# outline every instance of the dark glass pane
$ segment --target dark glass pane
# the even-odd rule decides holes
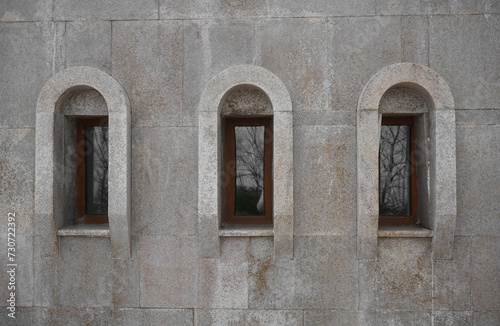
[[[236,178],[235,216],[264,216],[264,196],[263,192],[264,182],[264,138],[265,126],[235,126],[235,133],[236,155]]]
[[[411,212],[410,207],[410,184],[411,178],[410,145],[410,126],[406,125],[382,125],[381,131],[380,148],[380,215],[385,216],[410,216]]]
[[[85,127],[85,167],[86,187],[85,210],[87,215],[107,215],[108,211],[108,127],[102,126]]]

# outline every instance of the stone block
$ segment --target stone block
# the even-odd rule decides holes
[[[33,318],[35,325],[68,326],[69,325],[90,325],[101,326],[113,325],[113,311],[108,308],[80,308],[58,307],[52,307],[50,308],[42,308],[38,309],[36,314]]]
[[[52,1],[48,0],[41,0],[25,2],[22,2],[14,0],[3,1],[0,5],[0,22],[12,22],[31,21],[29,22],[38,21],[50,21],[52,18]]]
[[[481,237],[472,237],[472,282],[471,286],[472,302],[475,311],[485,312],[492,311],[499,311],[500,309],[500,279],[500,237],[492,237],[485,236]]]
[[[250,243],[249,306],[252,309],[353,309],[358,303],[357,265],[355,257],[356,247],[354,238],[338,237],[295,237],[294,249],[295,253],[293,260],[272,260],[272,251],[271,243],[263,239],[252,239]]]
[[[204,259],[200,261],[200,270],[198,298],[198,302],[197,307],[204,308],[246,309],[248,306],[248,263],[246,254],[248,246],[248,238],[224,238],[221,242],[221,254],[220,258],[214,259]]]
[[[430,326],[431,317],[430,313],[423,313],[421,312],[417,313],[410,311],[370,311],[366,312],[362,311],[359,318],[360,321],[358,325],[367,326],[372,326],[387,325],[396,326],[421,325]],[[419,317],[425,317],[429,323],[421,323],[422,319]],[[417,317],[418,319],[418,324],[417,321]]]
[[[489,109],[482,110],[476,109],[478,110],[456,110],[456,122],[457,126],[460,125],[500,125],[500,110],[487,110]]]
[[[34,244],[33,271],[33,306],[42,307],[51,307],[58,306],[60,301],[59,296],[58,279],[59,261],[59,257],[43,257],[43,250],[40,245],[40,237],[35,235],[33,243]]]
[[[130,259],[113,259],[113,267],[111,275],[112,289],[112,299],[114,307],[140,307],[140,276],[138,239],[133,239],[132,244],[132,251]]]
[[[428,66],[428,52],[429,48],[428,27],[428,16],[402,16],[402,55],[401,62],[410,62],[417,63]]]
[[[4,232],[0,233],[0,240],[5,249],[0,252],[0,259],[5,266],[0,274],[0,284],[5,285],[0,288],[0,298],[2,305],[6,305],[7,300],[10,298],[10,293],[15,291],[16,307],[29,306],[33,306],[33,284],[34,280],[33,267],[33,237],[30,235],[24,235],[16,226],[15,231],[15,236],[12,235],[8,236],[8,232],[13,232],[8,228],[7,219],[4,223]],[[15,246],[8,246],[8,238],[14,240]],[[7,272],[14,268],[15,274],[11,275]],[[16,251],[8,251],[7,248],[14,248]],[[18,264],[15,266],[10,266],[7,264]],[[7,254],[9,253],[15,254],[13,256]],[[29,216],[23,218],[31,219]],[[18,220],[22,219],[18,215]],[[13,261],[9,260],[13,257]],[[9,288],[13,286],[16,288]]]
[[[183,94],[183,124],[187,126],[198,126],[198,105],[202,93],[209,80],[222,70],[231,66],[252,63],[254,56],[254,20],[226,20],[222,21],[184,21],[184,41]]]
[[[352,236],[356,235],[356,220],[352,218],[356,213],[356,176],[356,152],[350,149],[355,148],[355,128],[351,126],[296,126],[294,130],[295,146],[294,164],[295,170],[295,235],[314,235],[321,236],[325,235]]]
[[[276,326],[297,326],[302,325],[302,310],[281,310],[277,311],[269,310],[235,310],[215,309],[213,310],[195,310],[195,326],[212,326],[235,325]]]
[[[434,321],[433,326],[465,326],[472,325],[473,320],[471,311],[437,311],[434,315]]]
[[[449,14],[450,0],[440,0],[436,1],[428,0],[413,1],[409,0],[398,1],[394,0],[382,0],[377,2],[377,13],[381,15],[418,15],[441,14]]]
[[[474,325],[477,326],[495,326],[499,325],[500,321],[500,312],[496,311],[498,312],[474,312]]]
[[[269,16],[274,17],[307,17],[330,16],[350,16],[373,15],[375,14],[375,1],[372,0],[368,1],[346,1],[348,0],[332,2],[333,1],[318,0],[308,1],[304,3],[291,0],[271,0],[269,3]]]
[[[134,128],[132,143],[132,164],[133,168],[132,183],[132,217],[133,234],[138,235],[144,234],[153,235],[194,235],[198,233],[197,193],[197,134],[195,128],[163,127],[159,128]]]
[[[433,281],[434,287],[434,310],[441,310],[466,311],[471,310],[471,299],[470,295],[471,291],[471,241],[469,237],[456,237],[454,242],[453,255],[453,259],[449,260],[436,260],[434,263]]]
[[[0,184],[2,189],[0,199],[0,219],[5,227],[7,224],[8,214],[11,213],[15,214],[16,224],[16,235],[31,236],[33,233],[32,217],[34,213],[35,147],[35,133],[34,129],[0,129]]]
[[[10,317],[8,316],[11,312],[4,307],[0,311],[0,318],[3,326],[19,326],[32,325],[36,325],[37,315],[37,309],[30,307],[16,307],[15,314],[14,313],[15,318]]]
[[[159,0],[160,15],[160,19],[176,19],[211,18],[238,18],[249,17],[266,16],[267,12],[266,0],[245,0],[241,1],[231,0],[227,1],[221,0],[213,0],[205,1],[199,0],[181,1],[181,2],[173,0]]]
[[[273,19],[271,20],[262,20],[258,22],[255,29],[256,37],[255,43],[256,55],[256,64],[268,69],[279,77],[290,93],[294,111],[307,110],[326,110],[328,97],[327,78],[327,49],[328,45],[326,19]]]
[[[457,125],[457,211],[456,234],[465,236],[484,235],[498,236],[500,228],[500,220],[497,215],[500,210],[500,190],[498,186],[500,182],[500,175],[498,171],[498,162],[500,158],[500,126],[475,125]]]
[[[2,47],[0,51],[0,73],[2,77],[0,81],[0,94],[2,109],[0,113],[0,127],[35,127],[35,105],[41,89],[52,74],[52,60],[54,36],[53,31],[53,24],[49,22],[43,23],[8,23],[0,25],[0,43]]]
[[[359,300],[359,309],[362,310],[366,310],[366,311],[375,309],[376,289],[377,265],[376,261],[364,260],[358,260],[358,278]]]
[[[500,32],[499,16],[466,15],[468,16],[433,16],[429,17],[430,53],[430,67],[441,75],[449,85],[453,92],[456,108],[461,109],[470,109],[499,108],[500,98],[500,78],[497,72],[498,58],[496,54],[500,45],[500,40],[497,36]],[[457,62],[467,62],[457,66]]]
[[[96,68],[109,73],[111,72],[111,22],[107,21],[94,21],[92,22],[66,22],[66,29],[65,43],[66,67],[81,66],[88,66]]]
[[[450,14],[483,14],[486,16],[493,13],[500,13],[500,4],[498,1],[480,0],[464,0],[460,1],[450,1]]]
[[[140,255],[140,280],[141,288],[140,303],[141,307],[180,308],[191,308],[196,307],[199,269],[198,263],[199,253],[198,238],[193,236],[144,236],[140,237],[139,249]]]
[[[359,317],[359,313],[356,311],[329,310],[305,310],[304,313],[304,326],[316,326],[339,325],[360,325]]]
[[[334,110],[355,111],[360,94],[364,87],[373,75],[383,68],[401,60],[401,22],[400,17],[380,17],[369,17],[331,18],[328,23],[328,66],[330,85],[329,107]]]
[[[352,111],[299,111],[294,113],[294,126],[314,126],[318,125],[323,126],[334,126],[341,125],[356,126],[356,113]]]
[[[96,1],[97,0],[83,2],[76,0],[53,0],[53,10],[54,20],[127,20],[150,19],[158,19],[158,0],[146,0],[121,2],[117,2],[112,0]]]
[[[110,325],[121,326],[150,325],[164,325],[187,326],[193,326],[193,311],[189,309],[153,309],[137,308],[135,309],[119,309],[115,310],[113,316],[115,322]]]
[[[182,53],[182,23],[177,21],[122,21],[113,23],[112,50],[112,74],[127,91],[131,103],[132,113],[132,126],[177,126],[181,124],[182,118],[182,68],[183,64]]]
[[[69,237],[61,237],[60,242],[60,255],[59,268],[57,280],[57,287],[60,297],[60,305],[64,307],[112,307],[112,280],[111,276],[113,264],[109,239],[103,238]]]
[[[431,256],[432,252],[430,239],[424,238],[379,238],[377,269],[376,290],[376,305],[378,309],[396,309],[412,311],[422,311],[431,310],[432,306],[432,269]]]

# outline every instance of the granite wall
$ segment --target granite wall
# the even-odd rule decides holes
[[[314,0],[301,3],[291,0],[161,0],[119,1],[35,0],[30,2],[9,0],[0,2],[0,219],[3,228],[0,234],[0,325],[406,325],[500,325],[500,48],[500,2],[495,0],[466,1]],[[399,237],[379,238],[376,259],[357,260],[356,108],[361,92],[372,76],[388,65],[409,61],[429,67],[447,82],[455,100],[456,130],[457,215],[452,259],[433,259],[432,238]],[[290,93],[293,109],[294,199],[294,259],[273,259],[273,237],[222,237],[220,258],[201,258],[198,222],[198,102],[208,81],[225,68],[241,64],[258,65],[277,75]],[[73,66],[92,66],[110,75],[122,85],[130,100],[132,137],[131,258],[113,258],[109,238],[59,236],[59,256],[47,258],[39,249],[44,233],[34,225],[36,102],[44,84],[59,71]],[[17,213],[16,254],[16,320],[7,317],[7,213]],[[387,92],[380,106],[426,105],[419,95],[404,89]]]

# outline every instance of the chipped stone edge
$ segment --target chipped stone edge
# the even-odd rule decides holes
[[[240,65],[230,67],[220,72],[208,82],[203,92],[198,106],[199,114],[199,140],[198,196],[199,228],[201,252],[202,257],[209,258],[216,258],[220,256],[220,219],[221,205],[219,183],[220,176],[221,139],[220,112],[223,101],[232,89],[243,86],[256,87],[264,92],[269,98],[272,104],[274,119],[274,139],[273,153],[274,161],[273,170],[274,178],[273,182],[274,254],[274,259],[293,259],[293,127],[292,104],[289,93],[283,82],[275,75],[266,69],[255,65]]]
[[[91,237],[105,237],[109,238],[110,234],[109,225],[106,224],[102,225],[85,225],[79,224],[81,225],[73,225],[61,228],[62,229],[57,230],[57,236],[70,236]]]
[[[398,85],[412,88],[420,92],[430,104],[431,114],[439,117],[431,121],[431,141],[430,156],[431,163],[430,176],[430,203],[431,207],[430,226],[433,233],[433,243],[434,259],[451,259],[456,220],[456,158],[455,107],[452,93],[444,79],[431,69],[423,65],[412,63],[398,63],[386,67],[377,72],[365,86],[358,101],[357,112],[357,245],[357,259],[375,260],[377,253],[378,221],[378,181],[371,175],[378,170],[378,136],[379,128],[374,116],[379,115],[378,106],[383,94],[390,88]],[[448,131],[446,139],[438,139],[443,133],[442,127]]]
[[[57,118],[62,116],[61,105],[64,101],[74,90],[92,88],[98,91],[104,98],[107,104],[109,120],[109,205],[108,209],[109,223],[109,229],[113,258],[130,258],[131,239],[130,234],[130,228],[131,158],[131,143],[130,102],[124,89],[114,78],[98,69],[84,66],[66,68],[52,77],[44,86],[38,98],[36,110],[36,119],[35,196],[35,216],[37,228],[37,235],[42,241],[42,255],[55,257],[59,256],[57,233],[62,225],[61,216],[61,211],[54,197],[58,194],[61,167],[56,159],[61,156],[57,138],[60,133],[55,123]]]

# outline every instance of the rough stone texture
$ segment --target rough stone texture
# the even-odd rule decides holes
[[[183,89],[183,124],[189,126],[198,126],[198,105],[204,88],[213,76],[227,68],[236,65],[253,63],[254,53],[254,20],[224,20],[215,22],[211,21],[184,21],[184,47],[189,50],[184,52],[183,62],[184,62],[182,83]]]
[[[187,308],[191,308],[196,307],[197,289],[199,271],[198,270],[198,262],[199,252],[197,238],[192,236],[141,236],[139,241],[140,265],[140,286],[141,292],[140,307]]]
[[[472,325],[472,312],[470,311],[460,312],[462,311],[439,311],[435,313],[433,325],[438,326],[465,326]]]
[[[275,311],[271,310],[215,310],[195,310],[195,321],[194,325],[199,326],[213,326],[236,325],[275,326],[297,326],[302,325],[302,311],[298,310],[279,310]]]
[[[396,86],[387,90],[380,100],[379,107],[379,112],[383,114],[390,113],[415,114],[428,112],[429,110],[426,100],[418,91],[407,87],[400,87]]]
[[[434,278],[433,282],[434,292],[434,306],[436,310],[467,311],[471,309],[471,253],[471,239],[467,237],[456,237],[454,242],[453,255],[453,260],[439,260],[434,262]]]
[[[158,4],[157,0],[151,0],[129,1],[125,3],[111,0],[95,0],[82,2],[77,0],[53,0],[54,16],[54,20],[122,20],[145,19],[158,19]]]
[[[307,17],[330,16],[352,16],[371,15],[375,14],[375,0],[365,1],[350,1],[344,0],[335,2],[322,0],[314,0],[303,3],[290,0],[269,0],[269,16],[274,17]]]
[[[428,17],[424,16],[402,16],[402,53],[401,62],[412,62],[424,65],[428,65],[429,42],[428,33]]]
[[[204,308],[219,308],[246,309],[248,306],[248,258],[246,254],[249,242],[247,238],[224,238],[221,242],[221,256],[217,259],[204,259],[200,261],[200,270],[198,298],[198,302],[197,307]]]
[[[500,16],[496,15],[486,17],[478,14],[478,16],[432,16],[429,20],[430,50],[430,67],[439,73],[448,83],[452,87],[457,109],[470,109],[499,108],[500,98],[500,76],[498,72],[498,50],[500,46],[500,38],[494,37],[500,33]],[[457,62],[468,63],[457,66]]]
[[[132,110],[132,126],[178,126],[182,120],[182,23],[175,21],[122,21],[113,23],[112,54],[112,75],[125,87],[130,98]],[[155,46],[150,46],[153,39]]]
[[[135,195],[132,198],[132,229],[134,235],[194,235],[198,233],[197,172],[197,134],[195,128],[165,127],[155,128],[134,128],[132,144],[132,167],[133,171],[132,190]]]
[[[60,294],[60,305],[66,307],[112,307],[112,285],[110,276],[110,272],[113,268],[113,264],[109,239],[86,238],[76,237],[62,237],[60,240],[60,257],[58,269],[57,284],[57,288]]]
[[[304,311],[304,326],[339,325],[360,325],[359,313],[355,311],[342,311],[314,310]]]
[[[380,309],[393,309],[413,311],[422,311],[431,310],[432,306],[431,289],[432,273],[431,252],[431,243],[430,239],[382,238],[379,241],[377,268],[376,291],[376,307]]]
[[[497,326],[500,321],[500,312],[475,312],[474,315],[474,325],[477,326]]]
[[[243,86],[240,88],[234,89],[228,94],[223,103],[221,103],[221,115],[228,116],[235,115],[233,116],[250,115],[272,115],[272,105],[267,95],[258,89]]]
[[[326,126],[341,125],[356,126],[356,113],[351,111],[304,111],[300,112],[294,112],[294,126]]]
[[[482,237],[472,237],[472,251],[473,253],[471,262],[472,266],[472,282],[471,286],[472,298],[472,303],[475,311],[487,312],[488,311],[499,311],[500,309],[500,279],[500,260],[497,258],[500,257],[500,237],[491,237],[486,236]]]
[[[457,235],[485,235],[498,236],[500,228],[500,220],[498,214],[500,210],[500,190],[498,186],[500,179],[498,171],[498,163],[500,159],[500,126],[474,125],[462,125],[457,127],[457,231]]]
[[[51,325],[55,326],[80,325],[93,325],[98,326],[113,325],[113,312],[111,309],[99,308],[79,308],[57,307],[38,309],[35,316],[33,317],[34,325]]]
[[[327,110],[328,91],[326,82],[327,78],[327,36],[326,21],[322,19],[307,20],[303,19],[286,20],[282,19],[260,20],[255,27],[256,39],[256,63],[276,74],[286,86],[290,93],[294,111],[309,110]]]
[[[111,273],[112,295],[112,300],[114,308],[127,307],[136,307],[140,306],[140,270],[139,261],[140,263],[139,254],[139,242],[137,238],[133,236],[132,240],[131,259],[113,259],[113,265]]]
[[[500,124],[500,112],[497,110],[456,110],[456,125],[496,125]]]
[[[329,107],[334,110],[355,110],[357,101],[364,86],[376,72],[388,65],[400,61],[401,53],[401,22],[399,17],[382,17],[337,18],[330,19],[328,23],[328,61],[330,85]]]
[[[211,18],[239,18],[246,17],[265,16],[267,12],[266,4],[266,0],[244,0],[240,1],[236,0],[211,0],[207,1],[197,0],[184,1],[180,2],[175,0],[159,0],[160,14],[160,19]]]
[[[51,20],[52,16],[52,0],[40,0],[24,2],[19,1],[15,0],[5,0],[0,5],[0,22],[29,21],[46,21]]]
[[[356,232],[356,221],[350,217],[355,216],[356,196],[355,172],[356,160],[355,153],[350,149],[354,148],[355,128],[348,126],[296,126],[294,130],[295,145],[294,150],[295,184],[297,185],[295,191],[295,235],[322,235],[355,236]]]
[[[408,0],[399,1],[393,0],[381,0],[377,2],[377,14],[384,15],[418,15],[439,14],[449,14],[449,4],[450,0],[431,1],[431,0],[414,1]]]
[[[342,237],[295,237],[294,242],[295,255],[293,260],[272,260],[270,242],[265,239],[252,239],[248,253],[250,255],[249,308],[254,309],[296,309],[300,308],[313,309],[354,309],[357,305],[357,265],[355,255],[356,250],[354,238]]]
[[[65,43],[66,67],[81,66],[88,66],[97,68],[108,73],[111,73],[111,22],[99,21],[97,22],[70,22],[66,23],[65,34]]]
[[[35,106],[38,95],[44,84],[52,74],[52,44],[53,38],[52,34],[53,24],[49,23],[2,23],[0,27],[0,42],[2,46],[0,52],[0,76],[0,97],[1,101],[0,122],[0,127],[35,127]]]
[[[143,309],[118,309],[113,312],[113,322],[109,325],[124,326],[134,326],[139,323],[142,325],[164,325],[187,326],[193,326],[193,311],[186,309]]]

